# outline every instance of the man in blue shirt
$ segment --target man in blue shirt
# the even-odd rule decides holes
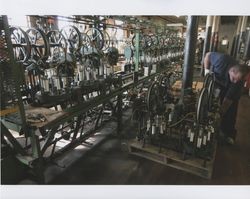
[[[234,144],[237,132],[235,128],[236,119],[238,103],[240,98],[242,88],[244,84],[244,79],[249,72],[249,68],[245,65],[241,65],[232,57],[228,55],[216,52],[208,52],[204,59],[204,63],[205,75],[210,72],[214,72],[216,84],[220,91],[220,99],[221,107],[220,111],[221,115],[221,130],[226,138],[227,143]]]

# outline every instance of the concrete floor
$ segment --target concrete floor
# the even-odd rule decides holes
[[[246,96],[242,96],[239,105],[237,120],[237,125],[238,133],[236,143],[234,146],[222,145],[218,145],[212,180],[207,180],[197,176],[172,168],[138,157],[131,155],[124,151],[122,146],[123,140],[113,137],[111,137],[96,148],[69,167],[61,174],[50,182],[48,184],[69,185],[153,185],[250,185],[250,97]],[[124,133],[129,136],[133,136],[133,133],[129,125],[124,126],[123,134]]]

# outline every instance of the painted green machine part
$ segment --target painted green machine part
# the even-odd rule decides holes
[[[129,45],[125,47],[124,50],[124,55],[127,60],[130,60],[132,58],[133,54],[133,52],[130,46]]]
[[[139,46],[140,48],[139,44],[140,34],[139,36],[140,32],[139,34],[139,29],[136,30],[135,41],[136,39],[135,48],[135,72],[137,72],[139,67]]]

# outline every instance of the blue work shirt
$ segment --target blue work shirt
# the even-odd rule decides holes
[[[214,72],[216,81],[219,86],[223,91],[225,93],[224,97],[225,97],[232,100],[238,100],[240,96],[240,92],[243,85],[243,81],[240,81],[236,83],[232,83],[230,80],[229,73],[228,73],[230,68],[238,63],[234,58],[228,55],[216,52],[211,52],[209,58],[211,71]]]

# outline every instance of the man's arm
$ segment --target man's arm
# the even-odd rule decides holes
[[[205,75],[209,73],[210,69],[209,71],[210,67],[210,54],[212,53],[209,52],[207,53],[206,54],[204,60],[204,69]]]

